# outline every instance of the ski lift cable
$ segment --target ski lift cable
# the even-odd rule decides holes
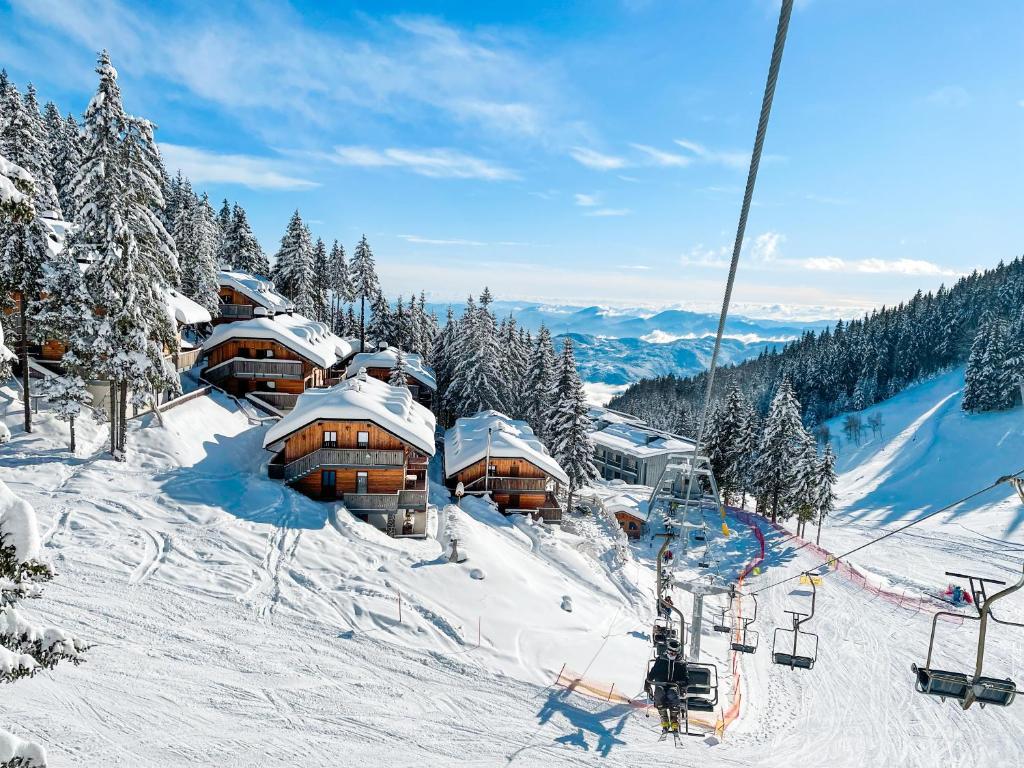
[[[729,270],[712,356],[708,369],[704,400],[688,479],[687,494],[692,486],[696,461],[706,431],[716,370],[733,290],[750,207],[754,190],[787,35],[794,0],[782,0],[779,20],[754,143]]]
[[[844,560],[850,556],[884,540],[907,530],[929,519],[969,501],[1005,483],[1011,483],[1016,487],[1018,481],[1024,473],[1024,467],[1011,474],[1002,476],[993,483],[962,498],[888,532],[874,539],[841,554],[833,556],[811,569],[803,569],[799,572],[753,591],[747,594],[755,595],[768,590],[790,582],[811,571],[826,565],[830,562]]]

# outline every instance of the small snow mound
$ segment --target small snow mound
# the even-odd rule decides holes
[[[569,612],[573,612],[573,603],[571,597],[568,595],[563,595],[561,603],[561,607],[563,611]]]
[[[5,763],[9,762],[13,763],[16,758],[22,760],[18,764],[32,768],[46,766],[47,762],[46,753],[43,747],[35,743],[22,740],[6,731],[0,729],[0,762]]]
[[[11,439],[11,433],[9,429],[5,423],[0,422],[0,445],[8,443]]]
[[[12,492],[4,482],[0,481],[0,530],[4,546],[14,546],[16,560],[21,563],[39,559],[40,549],[40,539],[35,511],[30,504]]]
[[[470,572],[471,578],[478,580],[482,580],[485,578],[485,574],[483,570],[479,568],[473,568]]]

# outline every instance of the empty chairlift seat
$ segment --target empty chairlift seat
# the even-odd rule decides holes
[[[999,706],[1008,706],[1014,699],[1017,691],[1016,685],[1012,680],[983,677],[972,683],[972,678],[964,673],[925,668],[911,665],[916,677],[916,688],[919,692],[939,697],[943,699],[948,698],[963,702],[973,689],[975,700],[980,704],[991,704]]]

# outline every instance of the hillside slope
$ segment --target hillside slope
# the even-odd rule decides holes
[[[0,475],[36,506],[58,577],[28,609],[95,642],[86,662],[5,687],[4,727],[49,745],[53,766],[293,766],[347,766],[387,764],[396,766],[593,765],[649,766],[653,761],[712,766],[872,765],[988,767],[1021,750],[1024,709],[961,712],[913,693],[908,666],[922,655],[930,616],[900,608],[831,577],[823,588],[813,629],[822,637],[818,665],[810,674],[772,665],[769,652],[773,628],[785,621],[784,609],[807,603],[806,589],[791,584],[764,592],[759,604],[760,651],[737,661],[734,679],[724,638],[708,625],[722,598],[708,600],[702,658],[719,669],[723,708],[730,702],[733,680],[740,680],[744,705],[724,739],[690,739],[681,751],[659,742],[644,711],[551,686],[561,665],[632,696],[639,690],[648,653],[653,579],[650,542],[636,543],[622,564],[612,555],[613,540],[598,521],[578,521],[576,534],[505,519],[480,502],[448,507],[441,488],[431,489],[439,540],[391,540],[337,508],[306,499],[264,476],[261,426],[221,397],[196,399],[165,413],[163,428],[151,416],[131,422],[131,460],[123,466],[103,457],[103,428],[85,420],[79,457],[65,455],[63,427],[42,414],[37,434],[19,433],[15,407],[6,411],[15,439],[0,450]],[[751,589],[817,564],[800,544],[765,527],[768,555]],[[712,570],[730,577],[759,550],[751,529],[731,517],[732,538],[713,540]],[[880,550],[876,565],[900,573],[911,549],[943,556],[949,541],[906,541],[901,549]],[[1003,634],[994,637],[988,658],[998,671],[1011,666],[1020,646]],[[454,534],[471,557],[462,565],[446,563],[444,542]],[[853,513],[838,518],[825,537],[860,536]],[[707,577],[693,551],[675,566],[679,578]],[[970,655],[969,636],[957,630],[954,658]],[[689,611],[687,597],[677,591],[677,604]]]

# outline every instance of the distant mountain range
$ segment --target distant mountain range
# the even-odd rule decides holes
[[[649,310],[496,301],[491,306],[498,318],[513,315],[519,324],[534,332],[543,324],[558,338],[571,335],[576,345],[578,366],[584,381],[612,385],[622,385],[643,378],[672,374],[687,375],[705,369],[712,355],[718,315],[674,309],[653,312]],[[796,322],[749,318],[734,316],[727,323],[721,358],[723,364],[738,362],[757,355],[763,350],[796,338],[809,329],[818,330],[830,325],[829,321]],[[448,304],[429,305],[443,321]],[[457,316],[461,315],[464,305],[452,305]]]

